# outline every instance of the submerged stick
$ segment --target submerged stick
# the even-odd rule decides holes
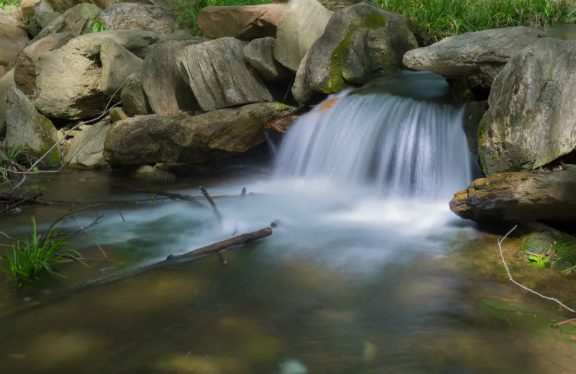
[[[81,224],[74,218],[77,224],[83,232],[87,235],[89,239],[91,239],[94,244],[96,245],[103,255],[105,259],[106,263],[108,260],[108,258],[106,254],[99,244],[96,241]]]
[[[202,192],[202,193],[206,198],[212,207],[215,214],[220,224],[222,224],[223,221],[222,216],[217,207],[217,206],[212,198],[208,192],[204,187],[200,186],[199,187]]]

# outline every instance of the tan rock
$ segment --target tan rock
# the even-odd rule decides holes
[[[117,42],[110,38],[106,38],[101,45],[100,59],[102,63],[102,84],[103,92],[108,95],[120,95],[120,91],[127,77],[142,66],[143,60],[133,54]]]
[[[23,0],[21,4],[21,7],[23,18],[26,22],[27,21],[33,18],[36,13],[36,4],[40,3],[43,0]]]
[[[91,169],[108,167],[108,163],[104,159],[103,154],[104,144],[107,128],[110,122],[102,121],[83,129],[77,134],[72,141],[69,148],[64,157],[64,162],[67,167],[74,168],[87,168]]]
[[[25,47],[29,40],[27,33],[23,28],[19,27],[18,22],[14,21],[9,14],[8,14],[2,9],[0,9],[0,65],[7,66],[14,62],[20,53]]]
[[[225,37],[232,37],[243,40],[248,41],[269,36],[276,37],[278,23],[284,12],[286,4],[265,4],[263,5],[241,6],[209,6],[202,9],[198,17],[198,28],[203,31],[204,35],[210,38],[215,39]]]
[[[165,8],[160,6],[137,3],[117,3],[108,7],[102,11],[99,18],[101,19],[108,30],[139,30],[152,31],[161,34],[167,34],[173,32],[175,17],[173,13]]]

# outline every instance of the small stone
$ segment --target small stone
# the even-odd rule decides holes
[[[128,119],[127,115],[125,114],[121,108],[114,108],[109,111],[109,115],[112,122],[112,123],[116,123],[116,122]]]
[[[131,178],[151,181],[164,182],[173,182],[176,180],[176,176],[170,173],[155,167],[148,165],[142,165],[133,171],[130,175]]]

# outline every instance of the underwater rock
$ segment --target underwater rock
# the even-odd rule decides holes
[[[547,36],[545,33],[529,27],[514,27],[471,32],[446,38],[430,46],[407,52],[402,62],[410,69],[433,72],[454,80],[463,80],[465,85],[473,90],[483,92],[485,96],[490,90],[496,76],[513,56],[529,45]]]
[[[547,172],[540,172],[536,171],[496,174],[472,182],[467,189],[456,193],[450,204],[450,209],[460,217],[480,222],[501,222],[543,220],[576,221],[576,195],[572,192],[576,190],[576,165],[565,165],[563,170]]]
[[[576,149],[576,76],[574,72],[576,68],[576,43],[548,38],[533,43],[514,56],[495,79],[489,99],[489,109],[482,120],[479,130],[479,151],[483,169],[486,174],[535,169],[547,164]]]
[[[279,373],[282,374],[307,374],[308,372],[307,366],[298,360],[294,359],[289,359],[284,361],[280,364]]]
[[[143,165],[130,172],[129,176],[135,179],[139,179],[156,182],[175,182],[176,176],[168,172],[158,168],[148,165]]]

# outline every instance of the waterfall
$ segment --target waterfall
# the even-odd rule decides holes
[[[430,75],[412,74],[403,74],[395,79],[388,79],[385,83],[356,91],[342,93],[336,97],[332,97],[298,120],[289,131],[278,153],[275,170],[275,178],[329,179],[333,183],[348,187],[361,187],[375,194],[389,198],[420,199],[430,202],[449,199],[455,192],[465,188],[472,179],[473,163],[462,124],[463,116],[463,106],[432,99],[446,92],[447,86],[444,81]],[[441,87],[440,94],[434,88]]]

